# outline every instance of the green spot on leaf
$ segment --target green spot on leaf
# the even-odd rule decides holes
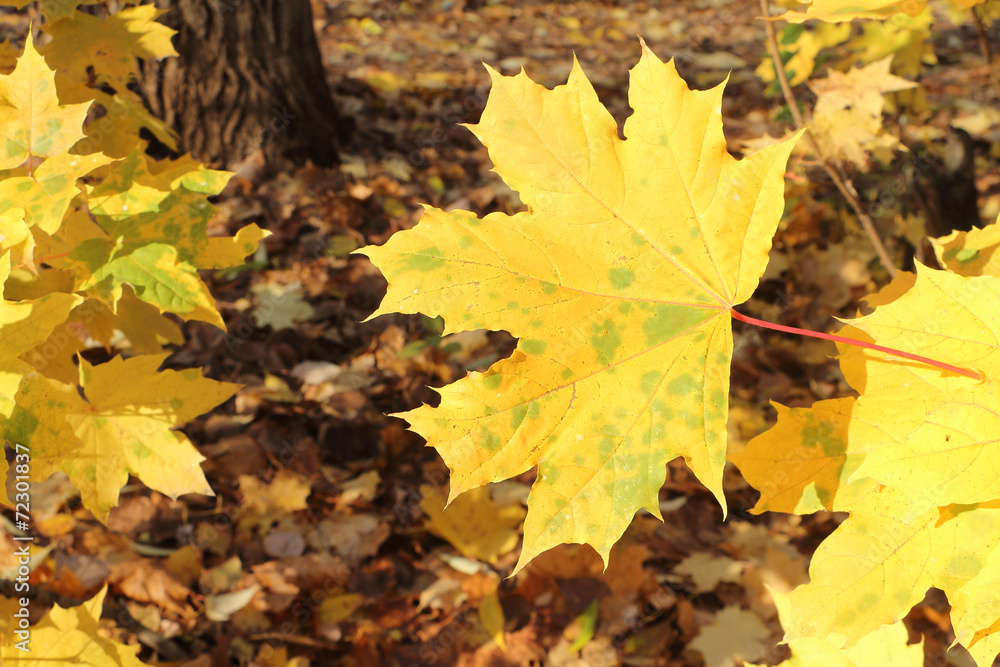
[[[622,340],[618,329],[618,325],[611,319],[605,319],[602,325],[593,325],[590,341],[591,345],[597,353],[598,362],[604,365],[610,365],[613,361],[616,350],[621,346]]]
[[[547,347],[547,342],[542,340],[532,339],[521,339],[519,347],[526,353],[532,355],[540,355],[544,353]]]
[[[609,280],[615,290],[620,291],[625,289],[632,285],[635,279],[635,275],[633,271],[625,267],[615,267],[609,270],[608,275]]]

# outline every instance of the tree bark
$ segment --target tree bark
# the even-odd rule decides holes
[[[179,133],[182,151],[189,151],[203,161],[232,166],[261,150],[269,167],[309,160],[324,167],[336,163],[339,118],[324,75],[322,59],[314,30],[310,0],[157,0],[157,6],[168,11],[159,20],[179,32],[173,40],[180,57],[143,63],[141,86],[151,110]]]

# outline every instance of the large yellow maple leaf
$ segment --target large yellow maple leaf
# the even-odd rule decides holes
[[[728,154],[721,121],[722,85],[707,91],[690,91],[671,62],[663,64],[643,43],[641,60],[630,72],[629,102],[635,113],[624,124],[625,141],[576,62],[566,84],[549,91],[521,73],[508,78],[490,70],[493,87],[480,123],[468,127],[487,146],[496,171],[519,194],[529,210],[509,216],[495,212],[480,220],[471,212],[427,209],[416,228],[396,234],[383,246],[362,249],[390,281],[387,296],[372,317],[394,311],[444,316],[446,333],[475,328],[505,329],[521,340],[511,357],[440,390],[441,404],[399,414],[440,453],[452,472],[450,496],[539,467],[528,503],[519,568],[540,552],[564,542],[590,543],[604,558],[641,507],[659,517],[658,498],[667,462],[681,455],[721,503],[732,339],[730,307],[747,299],[758,283],[783,206],[783,171],[793,140],[768,148],[738,162]]]

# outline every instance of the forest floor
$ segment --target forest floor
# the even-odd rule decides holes
[[[243,170],[220,200],[214,231],[223,234],[254,221],[274,233],[246,268],[214,274],[210,283],[229,327],[226,333],[196,322],[185,325],[188,341],[168,362],[173,368],[206,367],[208,376],[245,385],[233,400],[184,428],[208,460],[203,464],[217,498],[187,496],[176,502],[135,484],[127,488],[108,528],[82,518],[65,533],[64,552],[41,577],[61,596],[84,599],[106,579],[125,614],[121,637],[144,645],[141,655],[183,665],[417,665],[682,666],[739,664],[732,656],[772,666],[788,656],[767,586],[784,592],[806,581],[810,555],[845,515],[824,513],[804,517],[750,513],[757,496],[731,464],[724,478],[729,517],[680,460],[672,462],[660,498],[664,521],[640,513],[612,553],[608,570],[589,547],[573,545],[551,549],[510,578],[519,550],[519,525],[533,470],[441,514],[449,473],[438,455],[390,414],[437,401],[432,390],[510,354],[514,339],[502,332],[469,332],[441,339],[439,322],[421,316],[389,315],[365,322],[384,294],[386,282],[367,259],[349,253],[417,223],[422,203],[483,213],[519,210],[519,198],[493,174],[487,152],[460,123],[476,123],[490,89],[483,62],[508,75],[522,69],[548,88],[566,81],[574,55],[619,123],[627,116],[628,71],[640,57],[639,34],[661,58],[675,57],[681,75],[695,88],[713,87],[729,76],[722,111],[730,150],[739,156],[743,142],[790,128],[754,71],[765,54],[764,28],[753,3],[721,0],[646,2],[516,2],[467,8],[461,0],[390,1],[315,2],[317,32],[346,127],[341,167],[266,174]],[[764,278],[746,312],[773,322],[821,331],[833,330],[835,317],[855,316],[862,297],[888,282],[869,241],[821,169],[791,164],[787,207]],[[737,450],[775,420],[769,400],[796,407],[853,393],[837,367],[831,343],[738,326],[732,372],[730,446]],[[956,98],[995,103],[971,25],[935,30],[938,63],[921,74],[928,102],[912,122],[943,129]],[[906,618],[913,642],[924,636],[928,665],[970,665],[961,648],[947,652],[952,639],[945,596],[934,591]],[[892,188],[899,194],[876,220],[892,252],[903,255],[899,221],[920,214],[895,166],[854,177],[863,195]],[[978,159],[982,214],[997,215],[987,170],[997,166],[985,153]],[[245,607],[220,595],[259,586]],[[498,622],[507,650],[490,637]]]

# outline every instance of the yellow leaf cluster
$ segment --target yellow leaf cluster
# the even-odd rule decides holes
[[[1000,467],[992,449],[999,436],[997,376],[1000,371],[1000,331],[991,306],[1000,298],[1000,275],[990,261],[995,244],[996,227],[944,238],[935,245],[944,264],[953,271],[936,271],[919,266],[916,277],[898,279],[869,301],[876,307],[872,314],[851,321],[844,335],[923,355],[980,374],[980,381],[858,347],[841,348],[841,368],[860,397],[822,401],[811,408],[789,409],[780,406],[777,426],[754,439],[734,460],[749,481],[763,492],[756,509],[804,513],[824,510],[847,511],[851,516],[818,548],[810,567],[810,582],[791,593],[785,638],[819,638],[840,649],[856,645],[882,626],[898,622],[932,585],[944,591],[953,605],[952,616],[958,641],[968,648],[979,665],[989,665],[1000,650],[1000,608],[992,592],[1000,578]]]
[[[147,159],[135,136],[134,147],[124,159],[95,150],[83,131],[90,101],[66,102],[60,82],[88,61],[77,56],[59,73],[50,67],[73,39],[110,39],[109,34],[95,35],[78,16],[45,24],[54,33],[44,59],[30,38],[12,73],[0,77],[0,218],[0,284],[4,284],[4,298],[0,300],[0,327],[5,339],[0,355],[0,424],[5,440],[31,449],[31,480],[42,481],[55,471],[65,472],[80,491],[83,505],[105,521],[130,473],[168,496],[211,492],[199,465],[203,459],[176,427],[229,398],[237,386],[201,378],[200,370],[161,371],[164,343],[182,341],[180,329],[163,314],[169,312],[223,326],[213,300],[196,270],[240,264],[266,233],[251,225],[232,238],[207,238],[206,225],[215,210],[205,199],[222,188],[230,174],[207,169],[189,158],[158,164]],[[124,11],[118,20],[136,44],[133,54],[162,55],[164,32],[147,25],[156,14],[147,6]],[[94,366],[76,355],[96,343],[110,352],[126,351],[132,355]],[[122,77],[125,70],[97,64]],[[82,25],[79,35],[68,29]]]

